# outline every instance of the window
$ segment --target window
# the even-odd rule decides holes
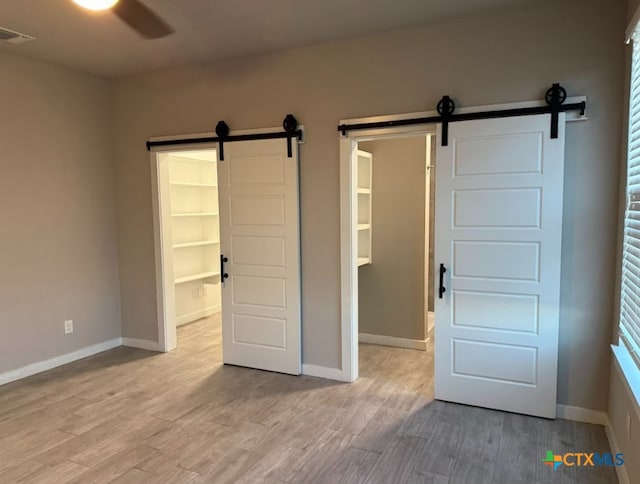
[[[624,229],[622,258],[620,316],[620,341],[626,348],[638,368],[640,368],[640,34],[636,24],[633,29],[633,45],[629,113],[629,133],[627,159],[627,175],[626,208],[624,218]]]

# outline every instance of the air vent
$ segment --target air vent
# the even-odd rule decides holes
[[[25,43],[31,41],[35,39],[35,37],[25,34],[11,30],[6,28],[0,27],[0,40],[10,43],[15,44],[20,44]]]

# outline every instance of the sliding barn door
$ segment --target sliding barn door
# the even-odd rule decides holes
[[[550,115],[450,123],[448,147],[441,146],[441,125],[437,134],[435,263],[435,395],[438,399],[532,415],[554,418],[556,413],[556,398],[563,193],[564,133],[565,115],[561,113],[558,139],[550,139]],[[438,297],[440,263],[446,270],[443,275],[444,294]]]
[[[218,163],[221,242],[221,251],[226,260],[223,271],[228,274],[222,288],[223,322],[223,363],[293,374],[301,374],[301,319],[298,166],[297,144],[293,140],[293,157],[287,157],[287,143],[285,139],[230,142],[224,145],[224,160]]]

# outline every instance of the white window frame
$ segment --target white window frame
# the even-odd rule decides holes
[[[639,148],[640,139],[634,143],[634,137],[640,134],[640,97],[634,103],[633,88],[640,92],[640,7],[636,12],[626,31],[626,44],[632,44],[632,60],[630,69],[629,90],[627,148],[625,155],[626,162],[623,169],[624,177],[625,203],[621,226],[620,255],[620,275],[619,282],[620,286],[618,318],[617,323],[618,337],[616,342],[611,346],[618,369],[625,377],[629,392],[635,399],[636,403],[640,406],[640,327],[630,330],[633,325],[634,318],[633,313],[640,316],[640,294],[630,294],[624,280],[629,277],[630,270],[628,243],[640,248],[640,241],[628,240],[627,235],[630,207],[634,212],[640,210],[640,192],[637,179],[630,187],[629,166],[640,167],[640,155],[631,156],[632,151]],[[633,185],[635,194],[629,194]],[[630,336],[635,332],[637,337]],[[634,326],[640,326],[637,321]]]

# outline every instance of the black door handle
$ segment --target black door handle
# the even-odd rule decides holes
[[[220,272],[221,282],[224,282],[225,279],[229,277],[228,272],[227,274],[224,270],[224,265],[227,261],[228,263],[228,258],[221,254],[220,257]]]
[[[445,264],[440,263],[439,274],[439,298],[441,299],[443,298],[443,294],[446,292],[446,288],[444,286],[444,275],[447,270],[444,265]]]

